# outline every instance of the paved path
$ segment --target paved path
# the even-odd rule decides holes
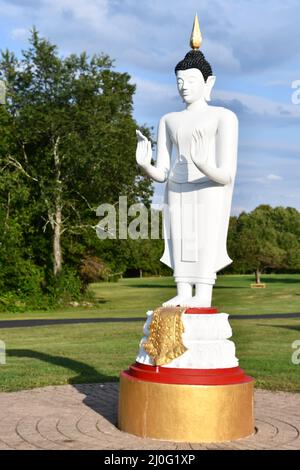
[[[129,318],[123,317],[118,318],[114,317],[100,318],[77,318],[55,319],[39,319],[17,320],[6,320],[0,321],[0,329],[3,328],[31,327],[38,326],[56,325],[61,324],[70,324],[93,323],[109,323],[132,322],[137,322],[141,321],[145,322],[146,317],[131,317]]]
[[[55,319],[38,319],[16,320],[0,320],[0,328],[10,328],[27,327],[42,326],[64,324],[98,323],[140,322],[145,322],[146,317],[118,317],[120,318],[114,317],[100,318],[77,318]],[[251,319],[255,320],[264,319],[279,319],[300,318],[300,313],[275,313],[273,314],[260,314],[230,315],[230,320],[236,320],[234,319],[244,320]]]
[[[51,449],[56,450],[69,449],[79,449],[135,450],[139,449],[154,450],[165,449],[169,450],[246,449],[260,450],[265,449],[300,450],[300,394],[257,390],[255,395],[256,425],[256,433],[252,437],[234,442],[216,445],[212,444],[208,445],[169,442],[146,439],[142,439],[119,431],[115,426],[118,394],[118,384],[113,383],[93,384],[53,386],[25,391],[9,393],[0,393],[0,450],[11,449]]]

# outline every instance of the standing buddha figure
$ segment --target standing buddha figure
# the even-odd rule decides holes
[[[163,306],[211,307],[212,291],[216,278],[216,273],[232,262],[227,253],[226,243],[237,163],[238,133],[238,121],[236,115],[226,108],[209,105],[211,92],[216,80],[211,67],[200,50],[202,39],[198,19],[196,15],[190,44],[192,48],[176,66],[175,71],[178,91],[185,104],[185,110],[178,112],[170,112],[160,119],[158,130],[156,164],[152,164],[152,151],[151,142],[138,130],[136,156],[137,162],[146,174],[156,182],[165,183],[164,226],[165,249],[161,261],[173,269],[177,290],[176,296],[164,302]],[[172,148],[176,149],[176,161],[171,165]]]

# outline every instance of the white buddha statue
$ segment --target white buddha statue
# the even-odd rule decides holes
[[[161,118],[158,130],[156,164],[152,165],[152,152],[151,143],[141,132],[137,131],[138,141],[136,155],[137,162],[147,175],[157,182],[166,183],[165,196],[164,223],[165,249],[161,261],[173,269],[178,294],[162,304],[166,306],[210,307],[213,287],[217,272],[232,262],[227,253],[226,244],[234,182],[236,173],[238,138],[238,121],[236,115],[228,109],[209,105],[211,92],[216,80],[210,65],[206,60],[202,52],[198,50],[201,44],[201,34],[195,25],[191,40],[192,49],[175,68],[178,91],[185,104],[185,109],[180,112],[171,112]],[[171,158],[173,146],[177,154],[175,162],[171,166]]]

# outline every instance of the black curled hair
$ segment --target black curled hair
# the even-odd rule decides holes
[[[178,63],[175,68],[175,73],[180,70],[187,70],[193,68],[200,69],[206,83],[208,77],[213,75],[212,69],[210,65],[205,58],[204,54],[199,50],[190,50],[185,56],[185,58]]]

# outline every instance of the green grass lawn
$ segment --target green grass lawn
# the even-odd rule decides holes
[[[119,372],[135,360],[138,344],[141,338],[143,322],[139,321],[132,323],[119,323],[63,325],[28,328],[0,329],[0,340],[5,341],[7,352],[7,365],[0,365],[0,391],[10,391],[59,384],[97,382],[118,380]],[[250,284],[253,280],[251,276],[224,276],[219,278],[214,293],[214,304],[221,310],[233,314],[231,321],[240,364],[247,372],[255,378],[257,387],[277,390],[300,391],[300,365],[293,365],[291,361],[293,341],[300,340],[300,319],[234,320],[234,314],[249,313],[279,313],[300,311],[300,276],[267,276],[263,279],[267,284],[267,288],[263,290],[250,289]],[[1,319],[24,318],[57,318],[115,316],[145,316],[146,309],[152,309],[174,293],[174,284],[171,278],[126,279],[118,283],[103,283],[92,286],[101,302],[96,308],[72,308],[41,312],[29,312],[25,314],[1,314]]]
[[[97,317],[114,316],[123,317],[144,316],[146,310],[154,308],[175,294],[175,286],[172,277],[163,277],[159,278],[123,279],[116,283],[100,283],[94,284],[89,288],[96,294],[97,304],[93,307],[67,307],[50,310],[27,311],[22,313],[16,313],[0,312],[0,319],[59,318]],[[261,278],[267,285],[267,289],[251,289],[250,285],[254,280],[253,276],[229,275],[219,277],[214,289],[213,304],[221,310],[233,314],[240,314],[279,313],[300,312],[300,275],[269,275]]]
[[[133,323],[49,326],[30,328],[5,329],[0,332],[1,339],[5,341],[7,349],[7,365],[0,365],[0,391],[10,391],[56,384],[100,382],[118,380],[119,373],[135,360],[138,346],[142,333],[142,322],[137,321]],[[300,365],[293,365],[291,361],[293,350],[291,345],[295,340],[300,339],[300,319],[284,320],[231,320],[240,364],[247,372],[255,378],[257,387],[275,390],[300,391]]]

